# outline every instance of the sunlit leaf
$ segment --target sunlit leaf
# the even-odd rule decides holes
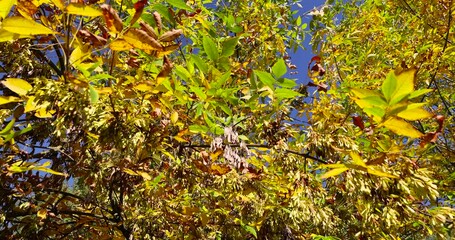
[[[91,85],[89,85],[89,89],[90,103],[93,104],[97,103],[99,98],[99,95],[97,90]]]
[[[6,17],[10,12],[11,9],[14,4],[16,4],[17,0],[1,0],[0,3],[0,18],[6,18]]]
[[[339,175],[340,174],[350,169],[345,167],[344,167],[342,168],[336,168],[329,171],[320,176],[321,179],[324,179]]]
[[[15,16],[4,19],[2,23],[2,28],[10,32],[19,34],[24,35],[31,35],[50,34],[54,34],[56,33],[52,30],[34,21],[18,16]]]
[[[367,168],[367,172],[370,174],[382,177],[393,178],[398,178],[398,177],[393,175],[376,169],[372,166],[368,166]]]
[[[275,94],[276,98],[281,99],[291,99],[300,96],[302,96],[303,95],[291,89],[279,88],[277,90],[276,88]]]
[[[267,72],[256,70],[254,70],[254,72],[261,82],[272,89],[273,89],[273,85],[274,87],[275,80],[271,74]]]
[[[351,150],[350,155],[353,160],[354,164],[364,167],[366,167],[366,164],[365,163],[360,156],[356,153],[352,151]]]
[[[102,12],[102,11],[96,9],[90,6],[86,5],[82,3],[70,3],[66,8],[67,13],[82,16],[95,17],[103,15]]]
[[[204,34],[203,41],[203,46],[204,50],[208,57],[210,59],[213,61],[217,60],[219,57],[218,49],[216,44],[209,36],[205,36]]]
[[[413,98],[419,97],[425,94],[433,91],[433,89],[418,89],[420,90],[413,91],[408,97],[408,99],[415,99]]]
[[[423,136],[423,134],[412,126],[411,124],[403,120],[393,117],[391,117],[383,123],[384,126],[393,132],[397,134],[413,138],[418,138],[422,136]]]
[[[26,81],[21,79],[15,78],[7,78],[6,81],[2,81],[2,84],[8,88],[12,91],[22,96],[27,94],[28,91],[32,89],[32,86]]]
[[[176,7],[176,8],[185,10],[189,11],[193,11],[193,9],[189,6],[182,0],[167,0],[168,3],[174,7]]]
[[[122,51],[129,50],[133,48],[133,46],[126,41],[122,39],[117,39],[113,41],[109,44],[109,46],[110,48],[115,51]]]
[[[272,71],[275,77],[278,78],[282,77],[287,72],[287,68],[285,63],[283,59],[281,57],[272,67]]]
[[[414,80],[416,71],[415,69],[412,69],[404,71],[403,72],[396,76],[396,87],[393,93],[390,98],[390,104],[393,104],[398,102],[406,96],[410,95],[414,90]]]
[[[1,105],[13,102],[18,102],[23,100],[17,97],[11,96],[0,96],[0,105]]]
[[[418,120],[427,118],[431,118],[433,115],[433,114],[422,108],[417,108],[413,109],[409,109],[402,111],[397,114],[397,116],[407,120]]]
[[[47,217],[47,210],[45,209],[41,209],[37,212],[37,216],[41,219],[46,219]]]
[[[223,41],[222,46],[222,50],[221,57],[228,57],[234,54],[234,52],[238,42],[238,38],[236,37],[234,38],[229,38]]]
[[[381,89],[384,96],[388,102],[389,102],[392,96],[396,90],[397,86],[397,79],[393,71],[391,71],[387,76],[384,82],[383,81],[382,87]]]

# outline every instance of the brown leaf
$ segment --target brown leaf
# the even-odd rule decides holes
[[[166,56],[164,56],[163,59],[163,67],[160,73],[158,74],[157,79],[157,83],[160,84],[164,79],[164,78],[168,76],[172,69],[173,65],[170,61],[168,57]]]
[[[162,50],[163,46],[156,40],[149,36],[145,31],[138,29],[133,29],[133,28],[128,30],[128,32],[124,35],[124,39],[130,44],[137,48],[145,50]]]
[[[104,46],[107,42],[108,41],[104,38],[100,36],[95,35],[92,33],[86,30],[79,30],[77,34],[78,36],[82,38],[84,42],[88,42],[89,43],[93,46],[96,47]]]
[[[112,32],[115,33],[121,32],[123,28],[123,24],[115,9],[114,9],[108,4],[103,4],[99,7],[102,9],[104,18],[108,29]]]
[[[158,37],[154,29],[148,24],[142,21],[140,21],[139,24],[141,27],[141,29],[145,31],[148,35],[154,39],[157,39]]]
[[[327,92],[328,85],[323,83],[319,84],[316,84],[312,82],[309,82],[307,85],[307,86],[312,87],[317,87],[318,89],[318,91],[322,91]]]
[[[161,32],[162,26],[162,22],[161,17],[159,13],[155,11],[154,13],[153,11],[153,16],[159,31],[160,32]]]
[[[364,130],[365,126],[364,127],[363,119],[359,116],[354,116],[352,117],[353,121],[354,125],[355,125],[361,129],[362,130]]]
[[[443,115],[439,115],[435,116],[435,118],[437,121],[439,125],[438,128],[437,132],[441,132],[443,127],[443,125],[445,118]]]
[[[161,42],[169,42],[173,41],[179,37],[183,32],[181,29],[176,29],[169,31],[161,35],[158,40]]]
[[[312,78],[318,76],[322,76],[325,74],[326,70],[322,67],[321,62],[321,57],[317,56],[313,56],[308,64],[308,75]]]
[[[420,147],[424,147],[429,143],[436,143],[437,140],[439,135],[442,134],[439,132],[430,132],[421,137]]]
[[[134,5],[134,9],[136,10],[134,15],[130,23],[131,26],[139,19],[142,14],[144,7],[147,5],[148,1],[149,0],[138,0]]]

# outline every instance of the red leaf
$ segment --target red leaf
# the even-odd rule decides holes
[[[362,130],[364,130],[365,126],[364,127],[363,119],[359,116],[354,116],[352,117],[353,121],[354,125],[355,125],[361,129]]]
[[[134,10],[135,8],[136,12],[140,12],[138,11],[142,12],[144,8],[148,3],[148,1],[146,0],[140,0],[134,4]]]
[[[440,132],[430,132],[426,134],[421,138],[420,147],[424,147],[425,146],[429,143],[436,143],[437,140],[439,135],[440,135]]]
[[[435,117],[435,118],[437,121],[439,125],[437,132],[441,132],[442,130],[443,125],[445,118],[443,115],[438,115],[436,116]]]

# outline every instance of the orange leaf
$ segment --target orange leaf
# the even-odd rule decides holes
[[[104,18],[108,29],[109,29],[109,31],[113,33],[117,33],[121,32],[123,28],[123,24],[120,18],[115,10],[108,4],[104,4],[99,7],[102,9]]]

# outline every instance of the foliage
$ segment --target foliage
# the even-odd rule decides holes
[[[190,1],[174,0],[149,2],[144,0],[88,1],[40,0],[8,0],[0,2],[2,23],[0,31],[2,83],[0,100],[1,144],[0,238],[5,239],[29,239],[38,238],[86,239],[94,237],[105,239],[358,239],[379,238],[398,239],[453,236],[453,136],[451,132],[453,104],[450,30],[452,26],[450,1],[418,3],[374,1],[330,2],[321,10],[314,12],[310,27],[317,56],[309,61],[309,85],[298,87],[295,79],[289,79],[288,69],[295,69],[288,55],[301,47],[306,26],[293,10],[297,2],[264,0]],[[437,22],[424,18],[428,13],[438,16]],[[337,13],[344,17],[340,22],[336,20]],[[316,86],[316,92],[306,92]]]

